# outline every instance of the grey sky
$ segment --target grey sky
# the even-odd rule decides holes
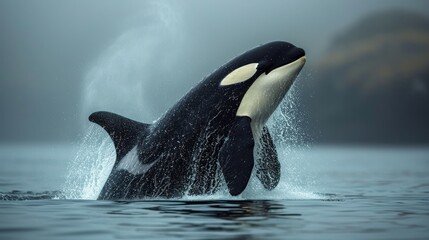
[[[310,65],[317,60],[335,34],[368,13],[390,8],[405,8],[428,15],[429,3],[425,1],[352,1],[341,0],[319,1],[225,1],[117,1],[95,0],[88,1],[42,0],[35,1],[13,0],[1,0],[0,8],[0,142],[30,141],[66,141],[75,140],[85,127],[87,114],[96,110],[110,110],[144,121],[153,121],[204,76],[208,74],[231,58],[259,44],[275,40],[288,41],[306,49]]]

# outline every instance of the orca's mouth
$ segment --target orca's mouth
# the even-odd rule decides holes
[[[301,70],[306,62],[306,58],[305,56],[301,56],[301,57],[292,62],[288,63],[284,65],[278,66],[278,67],[271,70],[267,73],[265,74],[268,75],[273,74],[278,72],[279,73],[286,76],[292,74],[290,75],[296,76],[291,78],[292,80],[292,82]]]

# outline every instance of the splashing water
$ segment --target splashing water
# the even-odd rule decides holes
[[[297,94],[300,88],[300,80],[304,78],[302,73],[297,79],[279,106],[268,121],[267,125],[271,132],[274,140],[276,144],[280,163],[281,161],[281,179],[276,189],[271,192],[277,196],[284,196],[284,198],[305,198],[317,199],[323,197],[310,191],[315,182],[314,177],[309,175],[306,171],[306,164],[302,150],[309,149],[308,138],[302,128],[303,120],[306,114],[301,112],[302,108],[299,104]]]
[[[143,122],[149,122],[166,110],[167,105],[162,109],[154,109],[150,103],[156,97],[150,92],[153,77],[157,76],[157,81],[166,82],[171,76],[158,77],[161,69],[174,64],[180,54],[180,40],[183,36],[180,20],[176,10],[164,2],[151,3],[152,21],[147,25],[130,29],[126,31],[116,40],[96,62],[84,79],[83,119],[87,119],[89,114],[100,109],[115,112]],[[278,186],[272,191],[265,190],[262,185],[256,178],[252,177],[246,189],[239,198],[230,196],[227,190],[223,189],[213,195],[207,196],[185,196],[183,200],[258,199],[319,199],[324,197],[305,189],[312,181],[304,172],[300,157],[296,149],[305,145],[304,135],[299,126],[301,115],[297,112],[296,83],[269,120],[268,125],[276,143],[281,164],[281,178]],[[99,126],[91,125],[87,129],[76,157],[69,167],[69,171],[63,191],[65,199],[96,199],[109,175],[114,163],[116,155],[114,147],[109,137]],[[152,63],[155,58],[157,62],[157,67]]]
[[[116,153],[113,145],[107,135],[102,129],[92,124],[87,130],[87,133],[82,142],[76,157],[69,167],[69,172],[66,178],[66,182],[63,191],[64,197],[67,199],[96,199],[108,176],[113,166],[116,157]]]

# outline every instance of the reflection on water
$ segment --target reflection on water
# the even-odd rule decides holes
[[[295,213],[279,213],[275,211],[285,209],[284,205],[276,202],[265,200],[261,200],[259,201],[217,201],[213,202],[201,201],[184,202],[180,201],[175,201],[170,204],[144,208],[147,210],[152,210],[164,214],[176,214],[193,215],[203,217],[208,217],[234,221],[256,220],[259,219],[283,217],[301,216],[301,214]]]
[[[231,201],[195,201],[129,202],[117,202],[118,204],[127,205],[133,209],[132,211],[127,207],[123,209],[108,211],[108,214],[124,216],[139,216],[144,218],[153,217],[151,222],[146,222],[142,225],[137,226],[144,232],[150,232],[159,227],[159,222],[165,222],[162,226],[162,230],[167,236],[178,237],[189,236],[190,233],[200,237],[216,239],[260,239],[261,235],[268,237],[279,237],[278,233],[274,230],[281,222],[284,229],[291,227],[293,228],[295,224],[283,225],[289,219],[298,220],[302,214],[287,209],[283,203],[276,201],[263,200],[251,201]],[[143,205],[137,209],[134,208]]]

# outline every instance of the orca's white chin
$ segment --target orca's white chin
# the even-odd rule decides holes
[[[277,68],[271,71],[267,74],[263,73],[258,77],[245,94],[241,102],[237,111],[236,116],[246,116],[252,118],[252,127],[255,132],[259,132],[259,131],[274,111],[282,100],[306,62],[306,58],[303,56],[295,61]]]

